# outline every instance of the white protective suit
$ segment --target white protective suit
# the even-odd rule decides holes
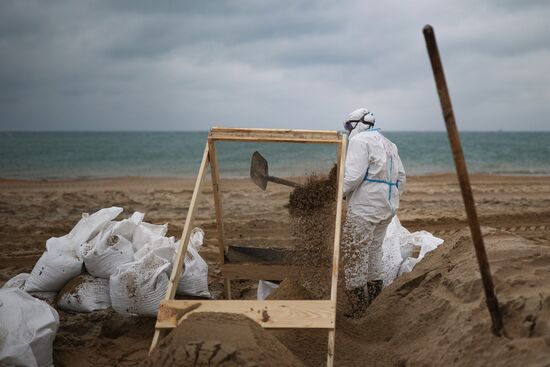
[[[348,290],[365,287],[368,282],[381,279],[382,265],[382,246],[388,226],[399,207],[400,194],[404,191],[406,176],[396,145],[383,136],[378,129],[371,128],[363,123],[359,123],[349,136],[349,143],[345,165],[345,174],[343,188],[348,207],[347,216],[343,232],[342,250],[346,265],[344,271],[345,285]]]

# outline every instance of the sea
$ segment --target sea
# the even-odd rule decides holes
[[[208,132],[0,132],[0,178],[27,179],[101,178],[108,177],[139,176],[195,177],[198,171]],[[550,132],[461,132],[461,139],[469,173],[550,175]],[[326,173],[336,161],[336,149],[334,145],[281,143],[217,142],[217,151],[221,178],[245,177],[249,175],[251,155],[257,150],[268,162],[269,174],[275,176],[295,176]],[[388,132],[382,133],[396,144],[408,175],[420,175],[455,172],[454,165],[446,132]]]

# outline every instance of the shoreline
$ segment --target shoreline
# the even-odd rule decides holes
[[[127,176],[104,176],[65,177],[45,178],[24,178],[0,177],[0,185],[12,183],[42,183],[46,184],[84,182],[103,182],[101,181],[122,182],[135,180],[156,181],[176,181],[174,180],[186,181],[195,180],[197,176],[168,176],[129,175]],[[470,178],[489,178],[500,177],[504,179],[526,178],[535,179],[537,178],[546,179],[550,177],[550,173],[497,173],[469,172]],[[440,178],[446,178],[455,177],[457,173],[451,172],[440,172],[438,173],[412,174],[407,174],[407,179]],[[221,176],[222,180],[238,181],[251,179],[247,176]],[[291,179],[301,179],[309,177],[311,175],[293,176],[281,175],[280,177]],[[208,173],[205,180],[211,180]]]

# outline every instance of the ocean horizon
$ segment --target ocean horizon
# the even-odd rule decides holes
[[[95,132],[91,131],[73,132],[0,132],[0,178],[23,179],[54,179],[122,177],[128,176],[175,177],[193,177],[197,174],[208,133],[207,131],[169,131]],[[545,175],[550,175],[550,132],[509,132],[505,131],[485,132],[464,131],[460,133],[468,169],[470,173]],[[220,175],[227,178],[248,176],[252,152],[257,150],[268,160],[270,174],[276,176],[300,176],[308,174],[328,172],[337,159],[335,145],[316,144],[231,142],[218,142],[217,147]],[[408,175],[419,175],[455,172],[446,131],[425,132],[383,131],[384,135],[396,144]]]

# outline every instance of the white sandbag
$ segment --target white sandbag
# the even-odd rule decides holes
[[[29,277],[25,283],[25,292],[37,291],[57,292],[71,279],[82,273],[83,260],[76,256],[73,250],[69,249],[66,253],[60,252],[61,253],[47,251],[42,255],[35,265]]]
[[[188,246],[186,255],[184,259],[184,269],[179,279],[176,294],[211,298],[211,295],[208,289],[208,265],[199,254],[199,248],[202,246],[204,238],[204,232],[201,228],[197,227],[192,230]]]
[[[161,237],[164,237],[167,231],[167,225],[158,225],[142,222],[136,227],[132,237],[132,241],[134,248],[135,252],[139,251],[143,246],[149,242],[153,242]]]
[[[134,261],[134,250],[131,242],[121,235],[111,235],[114,231],[113,226],[107,225],[106,228],[90,241],[84,244],[81,248],[82,257],[87,271],[93,276],[108,279],[116,270],[118,266],[127,263]]]
[[[152,252],[173,264],[179,242],[176,242],[174,236],[171,237],[159,237],[145,244],[136,252],[134,256],[135,260],[139,260],[149,253]]]
[[[260,280],[258,285],[257,294],[257,300],[264,300],[272,294],[274,290],[278,288],[280,286],[277,284],[269,281],[261,280]]]
[[[29,273],[20,273],[9,280],[4,284],[2,288],[8,289],[9,288],[14,288],[19,289],[25,291],[25,285],[26,281],[30,275]],[[54,301],[58,292],[50,292],[34,291],[32,292],[27,292],[28,294],[37,299],[45,302],[50,306],[54,307]]]
[[[51,366],[53,362],[53,344],[59,325],[59,317],[56,311],[45,303],[34,298],[18,288],[2,288],[0,292],[0,365],[13,366]]]
[[[80,251],[80,246],[96,235],[101,229],[122,212],[122,208],[113,207],[111,208],[102,209],[91,215],[84,214],[82,218],[71,231],[68,235],[61,237],[52,237],[46,243],[47,250],[37,262],[25,284],[25,291],[38,291],[57,292],[71,279],[81,273],[83,262]]]
[[[26,281],[30,275],[29,273],[21,273],[17,275],[8,280],[2,287],[3,288],[17,288],[23,290],[24,290],[25,283]]]
[[[427,253],[436,249],[440,245],[444,242],[442,239],[435,237],[430,233],[426,231],[420,231],[412,233],[409,237],[408,242],[414,246],[420,247],[420,252],[418,258],[410,257],[406,258],[401,265],[399,271],[399,275],[412,271],[414,267],[418,262],[422,260]]]
[[[119,266],[117,270],[110,278],[109,287],[110,296],[113,309],[119,313],[128,314],[135,314],[147,316],[156,316],[160,302],[165,296],[169,278],[170,262],[150,252],[140,260]]]
[[[211,295],[208,289],[208,265],[194,248],[190,247],[189,246],[185,259],[184,258],[185,267],[179,279],[176,294],[211,298]]]
[[[119,222],[115,222],[111,235],[114,236],[119,235],[123,237],[130,242],[131,242],[135,231],[137,227],[142,221],[144,217],[144,213],[136,212],[129,218]]]
[[[407,229],[402,226],[397,216],[394,216],[387,229],[386,236],[383,243],[383,271],[382,275],[385,287],[392,283],[396,277],[406,272],[410,272],[414,267],[428,252],[433,250],[443,242],[443,240],[433,236],[429,232],[423,231],[415,232],[411,234]],[[412,257],[414,247],[421,247],[420,254],[417,258]]]
[[[105,309],[111,306],[109,290],[109,279],[96,278],[88,274],[82,274],[68,282],[66,286],[59,292],[57,304],[59,309],[78,312],[91,312],[97,310]]]
[[[384,287],[392,283],[397,276],[403,259],[402,256],[402,246],[407,245],[409,232],[401,224],[397,216],[394,216],[387,228],[386,235],[382,246],[383,250],[382,261],[383,266],[381,274]]]
[[[81,219],[70,232],[70,233],[62,237],[51,237],[46,243],[47,251],[60,252],[66,252],[68,247],[72,246],[74,249],[77,256],[80,255],[79,247],[86,242],[97,235],[101,229],[120,214],[124,210],[119,207],[103,208],[91,215],[84,213]]]

